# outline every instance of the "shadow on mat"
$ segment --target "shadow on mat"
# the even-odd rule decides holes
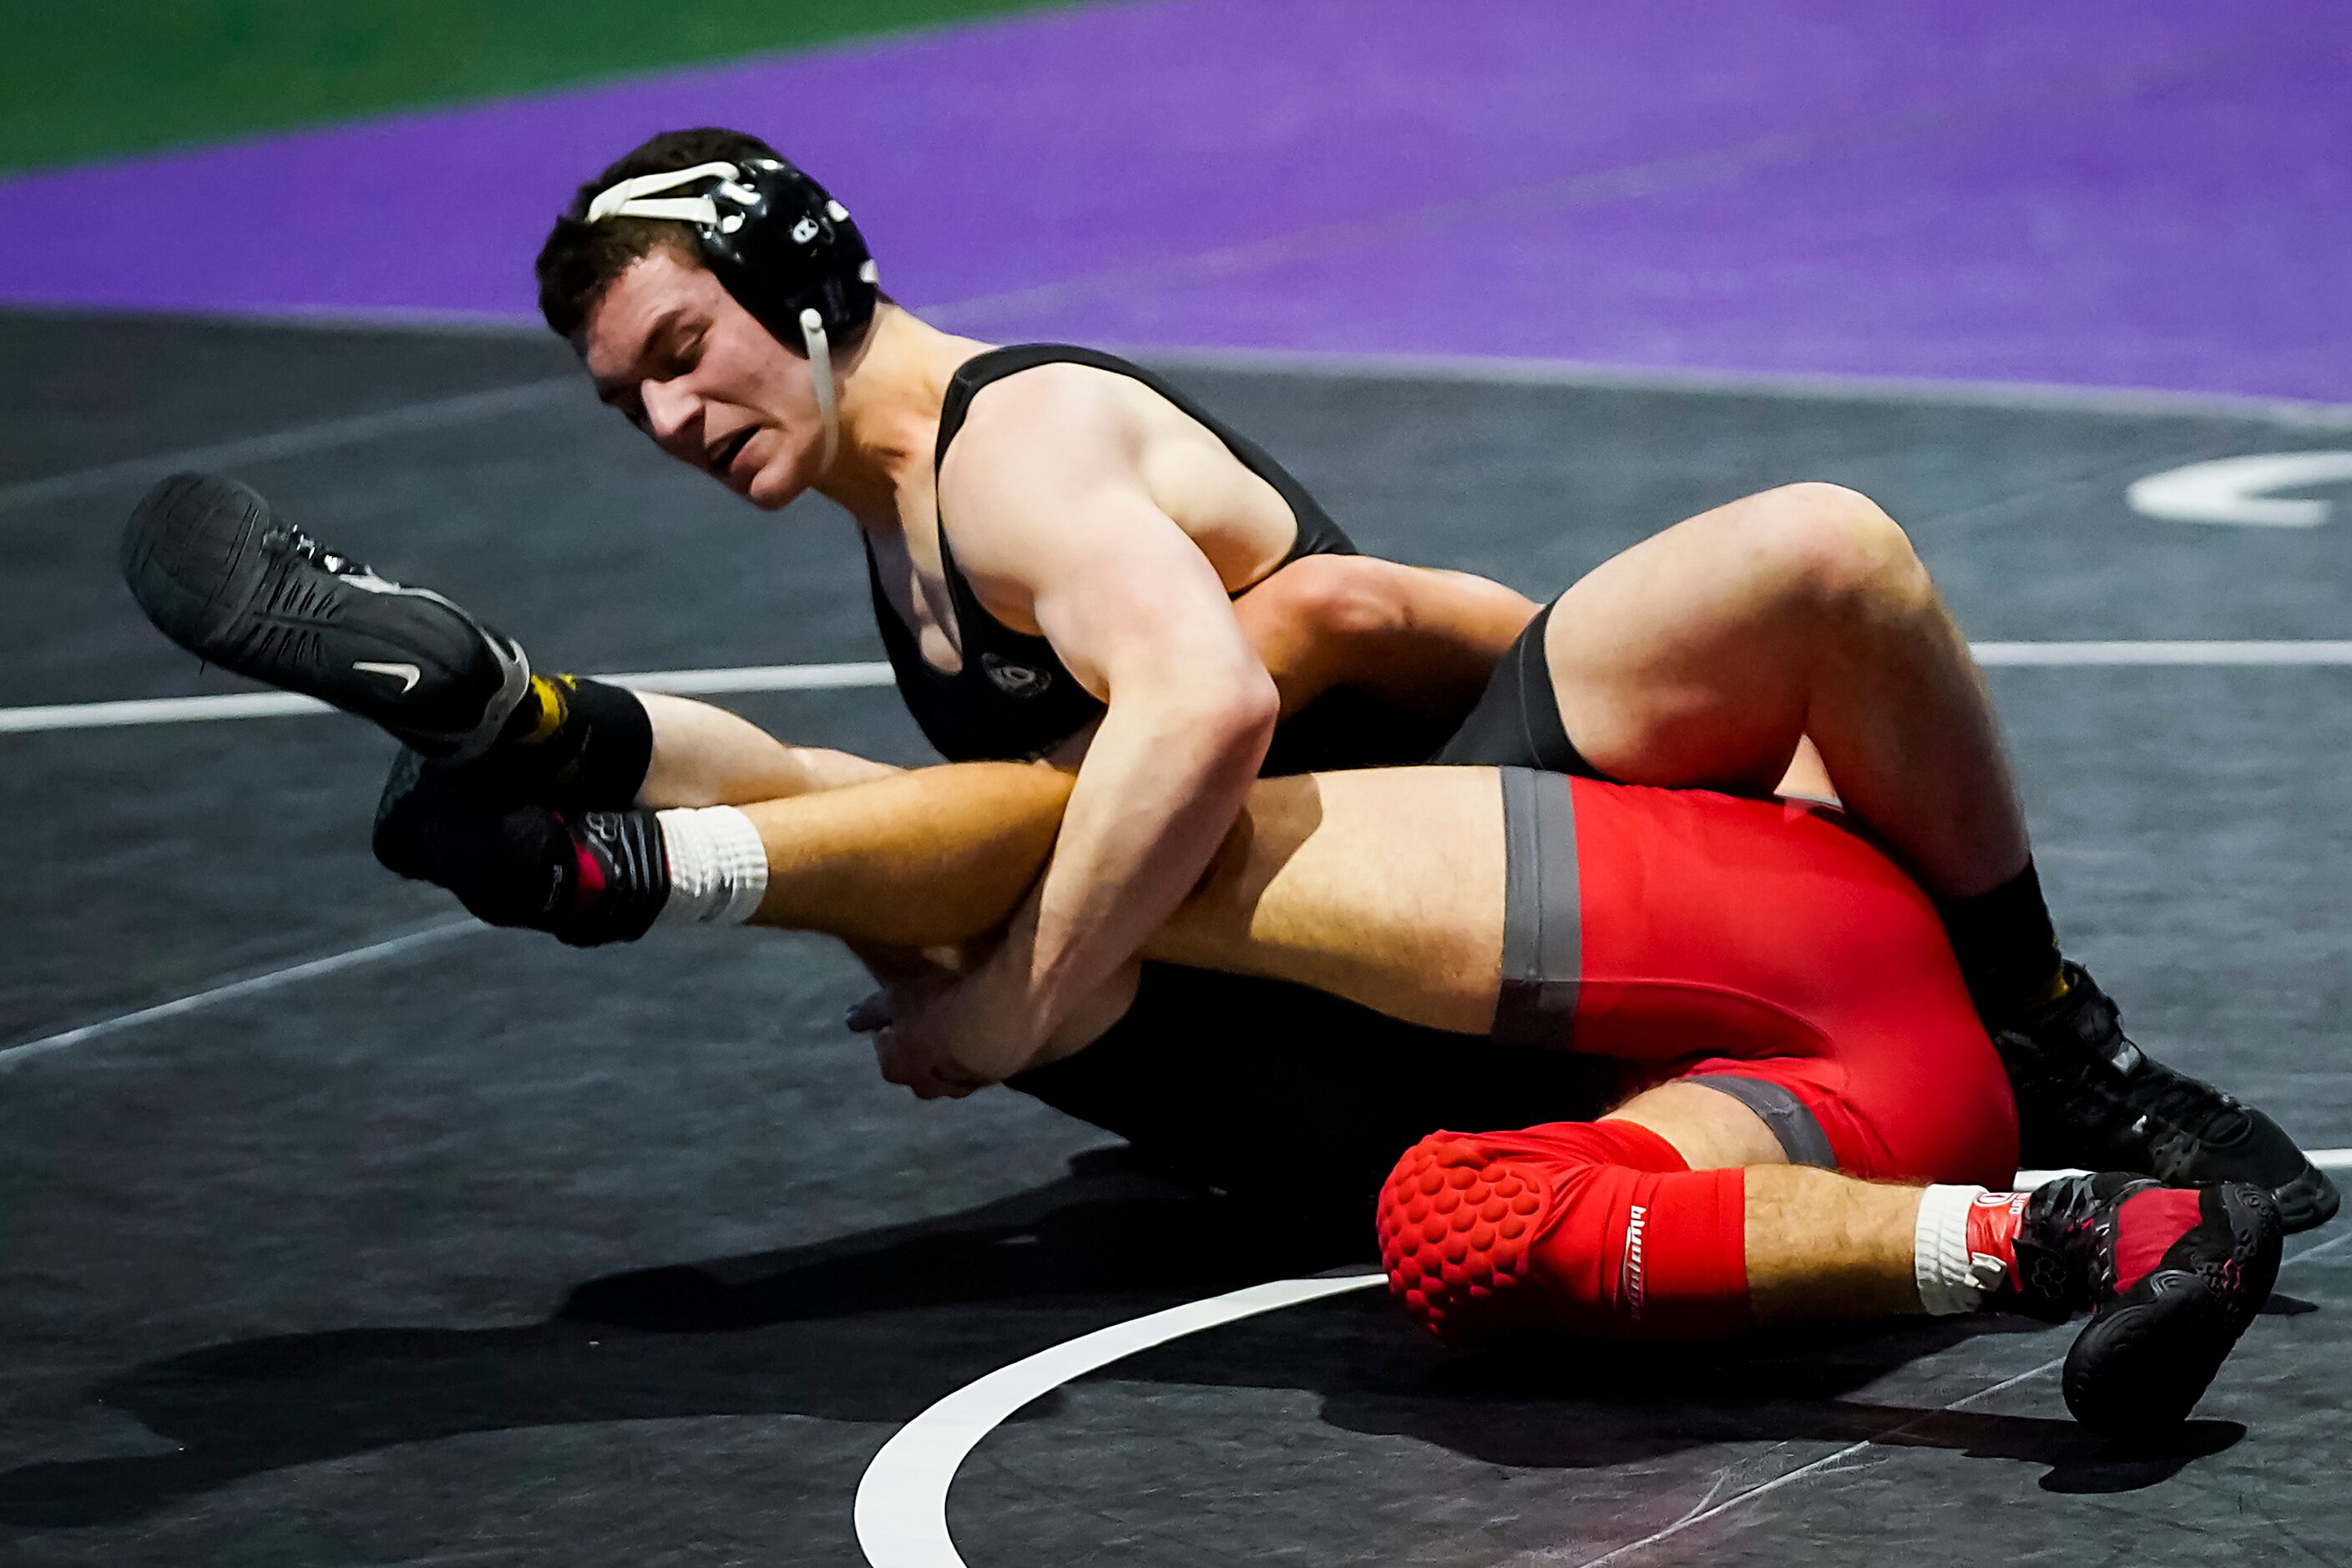
[[[95,1385],[90,1396],[182,1447],[173,1454],[34,1464],[0,1474],[0,1522],[44,1528],[122,1522],[258,1473],[467,1433],[628,1420],[773,1413],[895,1426],[990,1370],[1106,1324],[1247,1283],[1367,1263],[1368,1226],[1349,1222],[1316,1236],[1264,1227],[1265,1207],[1198,1194],[1117,1153],[1081,1156],[1065,1179],[962,1214],[775,1253],[634,1271],[586,1281],[543,1323],[484,1329],[355,1328],[215,1345],[135,1368]],[[1830,1403],[1898,1367],[1970,1336],[1955,1322],[1730,1352],[1440,1361],[1381,1294],[1366,1291],[1179,1341],[1119,1363],[1122,1381],[1307,1391],[1323,1396],[1325,1419],[1346,1430],[1402,1436],[1503,1465],[1578,1468],[1613,1465],[1711,1443],[1876,1440],[2047,1464],[2055,1490],[2114,1490],[2151,1484],[2236,1440],[2236,1428],[2195,1423],[2178,1451],[2127,1459],[2106,1454],[2069,1421]]]
[[[1602,1367],[1560,1354],[1538,1363],[1520,1355],[1497,1367],[1465,1363],[1435,1379],[1421,1398],[1370,1397],[1327,1402],[1325,1418],[1349,1430],[1420,1439],[1489,1463],[1521,1468],[1592,1468],[1648,1460],[1676,1450],[1721,1444],[1854,1444],[1935,1449],[2048,1467],[2041,1489],[2060,1493],[2113,1493],[2151,1487],[2240,1442],[2247,1429],[2233,1421],[2191,1420],[2154,1445],[2122,1450],[2063,1415],[2034,1416],[1888,1405],[1840,1397],[1906,1363],[1983,1333],[2018,1332],[2000,1327],[1904,1324],[1810,1348],[1801,1340],[1752,1347],[1748,1356],[1696,1357],[1657,1351],[1631,1356],[1615,1348]],[[2040,1380],[2055,1408],[2056,1379]],[[1954,1397],[1983,1385],[1972,1376]]]

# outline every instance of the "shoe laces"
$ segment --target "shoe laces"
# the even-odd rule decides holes
[[[2243,1123],[2243,1111],[2239,1102],[2226,1092],[2149,1063],[2126,1079],[2127,1089],[2136,1085],[2139,1091],[2127,1101],[2153,1121],[2174,1127],[2203,1141],[2219,1130],[2235,1131],[2236,1126],[2224,1127],[2223,1123]]]
[[[267,551],[313,564],[331,575],[368,575],[369,568],[362,563],[337,552],[293,525],[281,522],[264,537],[263,545]]]

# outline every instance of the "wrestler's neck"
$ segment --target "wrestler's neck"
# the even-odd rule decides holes
[[[932,462],[946,388],[959,366],[992,345],[939,331],[898,305],[880,305],[871,331],[839,372],[841,448],[816,489],[851,512],[867,531],[898,529],[904,516],[929,513],[933,482]]]

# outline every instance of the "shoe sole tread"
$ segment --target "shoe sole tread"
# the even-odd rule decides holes
[[[174,475],[151,490],[134,509],[124,536],[122,568],[127,585],[150,619],[171,638],[202,658],[219,663],[233,652],[226,635],[245,615],[267,574],[256,542],[275,519],[267,500],[245,487],[210,475]]]
[[[2147,1437],[2187,1418],[2271,1293],[2280,1266],[2284,1231],[2273,1199],[2261,1187],[2246,1186],[2216,1194],[2230,1223],[2231,1242],[2226,1262],[2237,1265],[2234,1286],[2219,1276],[2227,1264],[2158,1268],[2098,1312],[2069,1348],[2061,1388],[2069,1409],[2085,1426],[2114,1438]]]

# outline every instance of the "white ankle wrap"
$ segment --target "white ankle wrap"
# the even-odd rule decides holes
[[[1930,1185],[1923,1192],[1917,1217],[1915,1244],[1915,1273],[1922,1310],[1931,1315],[1954,1315],[1979,1310],[2007,1273],[1999,1258],[1971,1253],[1968,1244],[1968,1221],[1971,1204],[1988,1192],[1981,1186]]]
[[[740,924],[758,910],[769,881],[766,854],[759,832],[746,814],[732,806],[663,810],[656,813],[669,869],[671,890],[658,918],[660,922]]]

